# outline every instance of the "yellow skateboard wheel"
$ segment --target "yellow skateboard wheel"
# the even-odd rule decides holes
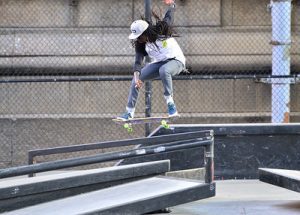
[[[128,133],[132,133],[133,132],[133,128],[129,128],[127,129]]]
[[[126,129],[127,129],[128,133],[132,133],[133,131],[133,129],[130,123],[126,123],[122,126]]]
[[[169,128],[170,127],[167,122],[166,120],[162,120],[161,123],[161,125],[165,128]]]
[[[166,120],[162,120],[161,123],[162,125],[166,125],[167,124]]]

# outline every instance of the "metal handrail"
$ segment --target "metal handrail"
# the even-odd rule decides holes
[[[187,141],[183,144],[167,145],[151,146],[130,150],[115,152],[106,153],[98,155],[67,159],[55,161],[46,162],[38,164],[29,165],[25,166],[15,167],[0,170],[0,178],[4,178],[22,175],[33,173],[42,172],[78,166],[98,163],[128,158],[138,157],[153,154],[165,153],[168,152],[191,148],[205,147],[205,163],[206,173],[205,182],[210,183],[213,179],[213,154],[214,142],[212,137],[211,140],[202,140],[194,141],[196,140]]]
[[[198,138],[203,138],[211,135],[211,131],[203,130],[205,131],[188,132],[176,134],[168,135],[155,136],[144,138],[129,139],[125,140],[111,141],[96,143],[94,143],[75,145],[58,147],[32,150],[28,151],[28,163],[29,165],[34,163],[34,157],[38,156],[56,154],[75,152],[82,151],[99,149],[119,147],[134,145],[148,144],[158,144],[177,141],[188,140]]]

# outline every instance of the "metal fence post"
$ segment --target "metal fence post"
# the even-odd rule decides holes
[[[272,64],[272,75],[276,76],[285,75],[285,76],[290,75],[291,58],[290,57],[291,35],[291,0],[282,1],[276,0],[271,0],[272,20],[272,39],[271,44],[273,45]],[[272,81],[272,123],[289,123],[290,107],[290,78],[279,78]]]
[[[150,117],[151,115],[151,104],[152,86],[152,82],[150,81],[146,81],[145,84],[145,115],[146,117]],[[151,6],[152,0],[145,0],[145,17],[147,21],[151,22]],[[145,136],[148,136],[151,132],[151,125],[150,123],[146,123],[145,126]],[[146,57],[146,64],[150,63],[151,59],[148,57]]]

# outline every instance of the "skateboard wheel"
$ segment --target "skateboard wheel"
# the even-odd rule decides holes
[[[122,126],[126,129],[127,129],[128,134],[129,133],[132,133],[133,131],[132,125],[130,123],[126,123]]]
[[[162,120],[161,123],[164,127],[165,124],[166,126],[167,124],[166,120]]]
[[[162,126],[167,129],[170,127],[167,122],[166,120],[162,120],[161,123]]]

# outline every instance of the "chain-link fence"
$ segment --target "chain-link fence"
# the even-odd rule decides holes
[[[131,134],[111,120],[125,111],[129,87],[132,76],[132,67],[135,53],[128,38],[130,25],[133,20],[145,15],[144,0],[1,0],[0,5],[0,139],[1,143],[0,156],[0,167],[13,166],[26,163],[27,150],[33,149],[104,141],[145,136],[144,126],[134,126],[134,132]],[[253,0],[178,0],[175,16],[176,39],[184,52],[190,74],[183,74],[174,78],[174,98],[181,117],[176,123],[192,124],[205,123],[248,123],[300,121],[300,96],[299,92],[300,50],[299,25],[300,1],[283,1]],[[153,116],[166,115],[167,109],[163,96],[162,83],[157,80],[152,82],[151,111]],[[136,116],[145,116],[145,88],[142,88],[138,102]],[[166,7],[161,0],[151,0],[151,7],[155,12],[163,17]],[[159,125],[153,124],[152,129]]]

